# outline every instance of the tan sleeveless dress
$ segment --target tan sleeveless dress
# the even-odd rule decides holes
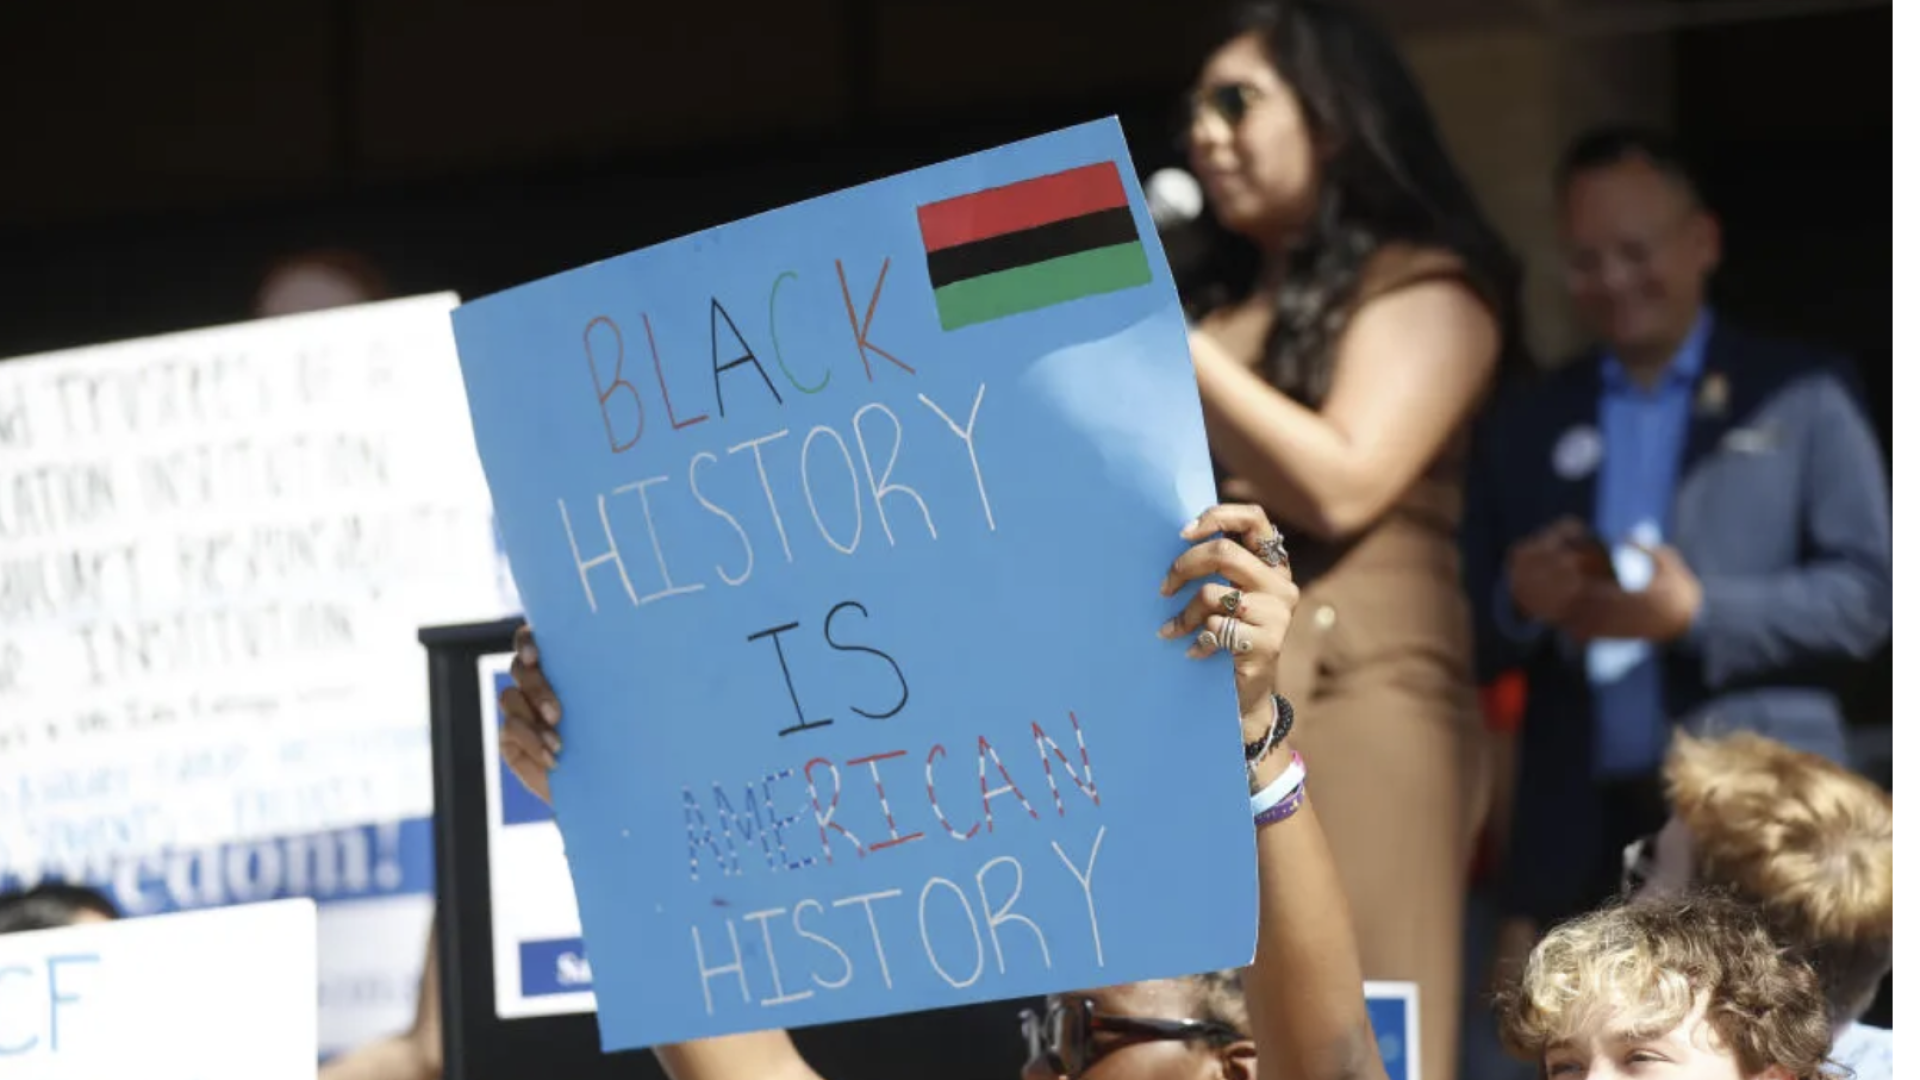
[[[1380,520],[1347,542],[1327,543],[1286,528],[1295,574],[1303,590],[1283,653],[1277,688],[1294,703],[1299,717],[1294,744],[1308,763],[1310,791],[1330,842],[1356,921],[1365,976],[1372,980],[1408,980],[1420,984],[1423,1075],[1432,1080],[1453,1078],[1457,1058],[1466,877],[1473,840],[1487,812],[1491,782],[1489,750],[1473,680],[1470,610],[1462,583],[1457,531],[1463,512],[1468,433],[1463,428]],[[1458,264],[1443,256],[1384,253],[1357,305],[1419,281],[1461,277]]]

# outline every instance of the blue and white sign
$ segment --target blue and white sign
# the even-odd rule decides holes
[[[498,617],[514,607],[469,426],[448,316],[458,298],[441,294],[14,359],[0,365],[0,888],[51,878],[99,885],[130,915],[162,914],[305,896],[320,902],[320,1045],[326,1053],[404,1028],[412,1019],[432,906],[432,778],[420,626]]]
[[[77,873],[87,861],[247,839],[299,835],[430,814],[432,787],[420,626],[499,617],[507,603],[484,481],[469,440],[468,416],[447,319],[457,298],[441,294],[8,360],[0,366],[0,689],[0,871]]]
[[[0,1080],[93,1080],[113,1076],[176,1080],[310,1080],[315,1071],[315,917],[311,902],[292,900],[222,910],[100,923],[0,936]]]
[[[479,447],[518,587],[566,710],[554,798],[590,956],[603,1043],[610,1050],[731,1032],[804,1025],[1236,966],[1253,954],[1256,888],[1236,709],[1226,663],[1196,663],[1154,632],[1187,598],[1157,595],[1183,525],[1215,497],[1180,308],[1117,124],[1106,120],[885,180],[570,272],[462,306],[453,317]]]
[[[318,962],[318,1043],[322,1057],[350,1050],[375,1038],[405,1029],[414,1019],[420,977],[434,906],[432,820],[425,817],[296,836],[259,839],[95,860],[63,879],[99,888],[127,918],[166,915],[297,898],[313,900],[317,906]],[[30,887],[40,876],[0,871],[0,891]]]
[[[1420,1080],[1419,1057],[1419,1003],[1418,986],[1414,982],[1367,982],[1365,989],[1368,1011],[1388,1080]]]

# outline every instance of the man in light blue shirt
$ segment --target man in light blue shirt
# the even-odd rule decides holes
[[[1883,452],[1859,404],[1851,367],[1842,357],[1749,332],[1707,304],[1707,284],[1720,259],[1720,230],[1673,145],[1656,133],[1612,128],[1581,138],[1564,158],[1557,185],[1569,293],[1599,346],[1496,402],[1476,434],[1462,542],[1482,682],[1518,670],[1528,684],[1502,904],[1512,922],[1502,938],[1588,910],[1618,889],[1617,851],[1665,820],[1659,781],[1660,758],[1673,731],[1755,730],[1801,749],[1842,758],[1845,727],[1832,677],[1842,665],[1876,654],[1892,623],[1890,491]]]
[[[1613,452],[1604,454],[1598,472],[1593,532],[1610,545],[1614,572],[1624,589],[1644,590],[1654,574],[1651,553],[1665,542],[1678,471],[1713,319],[1710,309],[1702,309],[1666,368],[1640,380],[1612,350],[1601,358],[1600,439]],[[1603,777],[1633,776],[1653,770],[1664,752],[1668,734],[1659,667],[1649,641],[1601,639],[1587,645],[1586,665],[1596,713],[1596,773]]]
[[[1714,315],[1703,305],[1665,367],[1641,367],[1638,374],[1611,349],[1601,354],[1592,528],[1557,522],[1549,543],[1521,550],[1516,569],[1531,600],[1549,590],[1578,584],[1582,577],[1568,559],[1563,540],[1592,538],[1604,545],[1613,578],[1627,592],[1643,592],[1654,577],[1655,555],[1663,542]],[[1602,779],[1642,777],[1658,767],[1669,733],[1655,643],[1644,639],[1595,639],[1584,646],[1584,662],[1593,696],[1595,776]],[[1520,614],[1508,581],[1500,583],[1496,616],[1503,631],[1517,640],[1531,640],[1545,633],[1548,626]],[[1553,599],[1533,599],[1538,609],[1554,610]],[[1559,576],[1560,581],[1541,582],[1547,575]]]

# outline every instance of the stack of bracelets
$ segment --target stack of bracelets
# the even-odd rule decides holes
[[[1271,783],[1255,792],[1251,799],[1256,828],[1284,821],[1295,814],[1304,802],[1306,772],[1304,762],[1297,752],[1292,752],[1289,766]],[[1251,781],[1257,768],[1290,733],[1294,722],[1294,709],[1285,698],[1276,694],[1271,696],[1273,716],[1265,735],[1257,742],[1245,744],[1246,766]]]

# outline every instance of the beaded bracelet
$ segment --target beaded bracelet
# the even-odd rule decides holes
[[[1290,734],[1294,723],[1294,711],[1289,701],[1278,694],[1271,694],[1272,717],[1268,728],[1260,741],[1245,745],[1246,765],[1250,773],[1270,754],[1273,748]]]

